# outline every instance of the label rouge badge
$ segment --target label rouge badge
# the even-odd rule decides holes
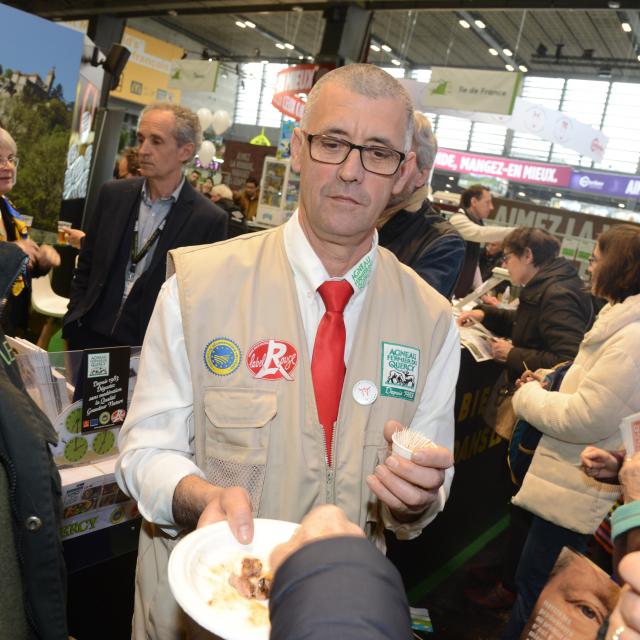
[[[287,342],[280,340],[270,339],[261,341],[253,345],[247,354],[246,363],[253,377],[268,380],[284,379],[290,381],[294,380],[292,374],[297,364],[298,354],[294,346]]]

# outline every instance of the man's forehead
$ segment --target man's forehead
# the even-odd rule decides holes
[[[406,110],[403,101],[395,97],[370,97],[350,90],[335,83],[328,83],[322,87],[309,119],[308,128],[311,133],[339,134],[349,137],[361,136],[363,141],[379,142],[396,146],[403,143],[407,124]]]

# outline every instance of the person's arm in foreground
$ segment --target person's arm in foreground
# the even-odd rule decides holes
[[[396,568],[365,538],[362,530],[348,520],[343,512],[335,506],[325,505],[315,509],[303,519],[300,527],[289,542],[276,548],[271,557],[271,566],[275,573],[269,603],[271,626],[270,640],[291,640],[303,637],[307,640],[324,640],[332,637],[342,640],[405,640],[411,638],[409,609],[401,578]]]
[[[470,220],[464,213],[454,213],[449,219],[450,224],[454,226],[463,239],[467,241],[479,243],[494,242],[500,242],[515,228],[494,225],[488,226],[479,225]]]

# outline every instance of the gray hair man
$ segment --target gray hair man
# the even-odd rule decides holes
[[[83,242],[71,289],[70,301],[64,321],[64,335],[71,349],[141,344],[160,288],[165,279],[166,255],[170,249],[226,239],[227,215],[194,189],[184,178],[184,165],[193,159],[201,140],[201,131],[197,116],[187,108],[178,105],[159,103],[145,108],[140,119],[137,134],[140,177],[109,182],[102,187]]]
[[[428,118],[416,110],[413,115],[414,132],[411,149],[416,154],[416,164],[409,176],[403,190],[398,194],[392,196],[378,223],[380,245],[392,251],[400,261],[413,269],[429,284],[445,297],[451,298],[463,264],[465,252],[464,241],[452,226],[447,222],[429,200],[429,184],[437,152],[437,141]]]
[[[410,148],[413,115],[410,98],[394,78],[372,65],[352,65],[329,72],[312,88],[300,129],[292,137],[292,168],[301,174],[299,208],[285,225],[260,233],[245,235],[214,246],[171,252],[174,273],[161,292],[147,333],[135,395],[120,436],[117,478],[122,489],[136,499],[146,521],[141,532],[134,637],[170,638],[178,636],[182,617],[166,588],[166,565],[173,535],[225,519],[238,540],[247,544],[254,536],[254,516],[299,522],[316,504],[334,503],[378,542],[385,527],[401,538],[413,538],[436,516],[446,501],[452,476],[453,406],[460,350],[449,304],[377,243],[376,222],[390,197],[401,192],[416,162]],[[394,432],[408,425],[440,446],[416,450],[410,460],[386,454]],[[172,372],[159,380],[158,371]],[[399,312],[410,303],[411,313]]]

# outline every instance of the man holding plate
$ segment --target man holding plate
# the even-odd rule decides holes
[[[166,561],[177,536],[191,529],[226,519],[239,542],[252,540],[254,516],[299,522],[316,504],[335,504],[382,547],[384,527],[403,539],[415,538],[444,506],[453,475],[453,407],[460,352],[457,330],[447,301],[378,244],[376,221],[392,194],[401,192],[416,160],[411,148],[413,107],[407,94],[395,79],[373,65],[350,65],[325,74],[309,95],[303,120],[292,139],[292,167],[301,174],[300,208],[284,226],[210,246],[171,251],[169,263],[175,273],[163,286],[145,340],[136,391],[121,434],[117,478],[122,489],[136,499],[145,521],[140,540],[134,625],[134,638],[183,638],[180,613],[167,590]],[[410,460],[389,454],[392,433],[404,426],[421,433],[439,446],[415,450]]]

